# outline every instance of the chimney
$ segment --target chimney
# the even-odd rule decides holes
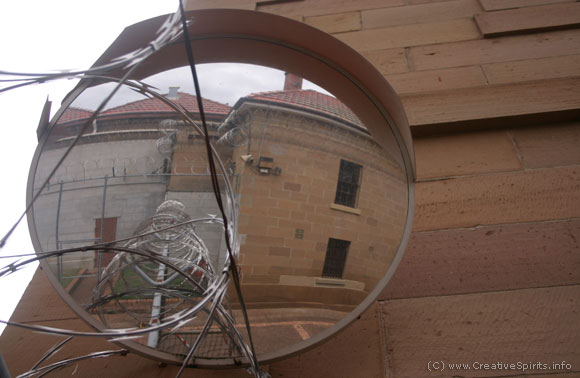
[[[285,79],[284,86],[283,90],[301,90],[302,88],[303,78],[300,77],[294,74],[287,72],[285,74]]]
[[[171,86],[173,87],[169,87],[169,91],[167,97],[167,98],[172,99],[178,99],[178,93],[179,87]]]

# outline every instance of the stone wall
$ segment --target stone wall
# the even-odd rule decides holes
[[[298,356],[268,366],[273,377],[502,377],[571,378],[580,376],[580,244],[580,125],[577,121],[580,107],[580,29],[568,18],[577,16],[579,3],[565,0],[368,0],[240,1],[190,0],[187,8],[231,7],[275,13],[307,23],[338,37],[369,59],[401,95],[413,133],[417,165],[415,230],[399,268],[379,300],[358,320],[332,340]],[[42,286],[46,279],[39,275],[31,284],[13,318],[25,321],[44,319],[46,324],[57,325],[69,316],[55,293]],[[4,357],[13,366],[30,367],[56,339],[8,328],[0,340]],[[108,361],[107,376],[143,375],[154,377],[173,376],[174,367],[160,367],[153,362],[131,355],[131,367],[121,358]],[[246,377],[245,371],[191,372],[200,377]],[[483,363],[528,364],[529,369],[476,369]],[[83,376],[100,376],[101,360],[82,369]],[[37,353],[18,353],[17,345],[33,345]],[[461,371],[450,372],[449,363],[468,364]],[[52,312],[39,310],[38,298],[43,298]],[[433,361],[448,369],[433,372]],[[565,368],[553,365],[565,361]]]

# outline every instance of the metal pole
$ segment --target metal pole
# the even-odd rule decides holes
[[[60,249],[59,234],[59,223],[61,206],[63,189],[63,183],[61,180],[60,184],[58,200],[55,229],[56,249]],[[62,255],[57,255],[57,274],[59,282],[62,283]]]
[[[160,316],[162,304],[162,295],[160,292],[156,292],[153,299],[152,308],[151,319],[150,324],[154,326],[158,325],[160,321]],[[156,348],[159,342],[159,331],[154,331],[149,334],[147,344],[149,347]],[[163,282],[165,278],[165,272],[166,268],[165,264],[161,263],[159,265],[157,277],[157,282]],[[167,258],[168,252],[168,246],[164,245],[162,255]]]
[[[103,191],[102,204],[101,214],[100,231],[100,238],[101,244],[104,240],[104,230],[105,212],[106,198],[107,190],[108,176],[105,176],[104,179]],[[97,251],[97,280],[99,283],[101,279],[102,261],[102,255],[101,251]]]
[[[1,352],[0,355],[0,378],[11,378],[9,371],[5,362],[3,358]]]

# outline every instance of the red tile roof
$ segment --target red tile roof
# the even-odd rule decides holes
[[[106,110],[99,115],[101,116],[109,116],[131,114],[174,113],[175,110],[156,98],[147,98],[149,99],[140,100]],[[58,122],[60,124],[88,118],[92,115],[93,111],[72,107],[68,107],[65,111]],[[224,116],[228,114],[231,108],[230,106],[206,99],[203,99],[204,112],[209,115],[215,115]],[[181,92],[178,95],[177,103],[186,109],[189,113],[198,113],[197,99],[196,96]]]
[[[316,113],[364,128],[363,124],[349,108],[336,98],[313,90],[288,90],[284,91],[278,91],[254,93],[240,99],[236,106],[246,101],[252,101],[283,106]],[[110,116],[130,114],[173,113],[173,109],[161,101],[155,98],[147,98],[109,109],[101,113],[101,116]],[[70,107],[64,113],[58,122],[60,124],[76,120],[88,118],[93,112],[78,108]],[[207,99],[203,99],[204,110],[209,115],[227,115],[231,109],[228,105],[223,104]],[[198,112],[196,96],[187,93],[179,92],[177,103],[193,114]]]
[[[58,123],[61,124],[77,120],[89,118],[92,114],[93,112],[92,111],[74,107],[70,107],[65,110],[60,118],[59,117]]]
[[[300,110],[304,110],[317,113],[354,124],[356,126],[365,128],[363,124],[350,109],[339,100],[334,97],[312,90],[286,90],[282,91],[263,92],[251,94],[240,100],[240,102],[249,100],[273,104],[289,106]]]
[[[118,114],[143,113],[173,113],[175,110],[156,98],[150,98],[129,103],[124,105],[109,109],[100,114],[103,116]],[[178,91],[178,101],[172,100],[186,109],[190,113],[199,113],[196,96]],[[205,113],[210,114],[223,115],[227,115],[231,108],[227,105],[223,104],[207,99],[203,99],[203,105]]]

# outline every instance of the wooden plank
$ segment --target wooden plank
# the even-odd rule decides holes
[[[580,54],[580,30],[569,30],[531,35],[504,37],[500,39],[486,39],[442,44],[430,46],[411,47],[408,52],[410,63],[414,70],[423,70],[501,62],[576,54]]]
[[[578,1],[576,0],[480,0],[484,10],[489,11],[501,10],[506,9],[528,7],[536,6],[540,5],[560,3]]]
[[[520,170],[522,166],[511,138],[505,130],[499,131],[485,131],[472,133],[452,134],[414,139],[414,143],[417,171],[417,177],[419,181],[450,177],[483,173],[502,172]]]
[[[576,110],[580,108],[580,78],[571,78],[569,79],[546,80],[534,82],[452,90],[429,94],[407,95],[402,98],[410,126],[433,125],[445,123],[500,117],[547,113],[568,110]]]
[[[337,13],[341,13],[371,9],[378,9],[406,5],[406,0],[305,0],[298,2],[292,2],[270,5],[258,5],[256,10],[260,11],[282,15],[286,17],[294,15],[311,16],[328,15]]]
[[[477,0],[455,0],[445,2],[389,8],[362,11],[362,25],[364,29],[381,28],[401,25],[438,22],[462,18],[469,18],[482,10]]]
[[[304,22],[328,33],[336,33],[354,31],[361,29],[361,19],[360,12],[349,12],[347,13],[342,13],[322,16],[306,17]]]
[[[416,214],[413,226],[414,231],[436,230],[498,224],[567,219],[580,216],[580,202],[578,198],[580,187],[580,168],[576,166],[562,167],[482,175],[437,181],[419,182],[416,186]]]
[[[513,129],[510,132],[513,137],[516,147],[524,165],[527,168],[551,167],[577,164],[580,165],[580,122],[571,122],[573,123],[553,124],[542,127]]]
[[[363,30],[354,32],[342,33],[335,36],[355,49],[361,51],[386,49],[389,48],[414,46],[457,41],[470,40],[479,38],[479,32],[472,19],[460,19],[444,22],[397,26],[388,28]]]
[[[396,48],[392,49],[377,50],[362,52],[362,55],[368,60],[384,75],[396,73],[408,72],[407,58],[406,57],[404,48]]]
[[[471,293],[580,284],[580,219],[567,221],[545,222],[478,227],[473,229],[459,229],[430,232],[416,232],[412,236],[399,267],[380,299],[438,296]]]
[[[407,73],[387,75],[386,79],[393,87],[398,94],[406,94],[437,91],[450,89],[465,88],[483,86],[487,84],[484,74],[479,66],[470,66],[438,70],[420,71],[416,71]]]
[[[565,3],[563,4],[556,4],[533,7],[481,13],[475,15],[475,20],[480,30],[485,37],[495,37],[503,35],[528,33],[568,28],[573,28],[580,24],[580,3]]]
[[[570,55],[566,56],[561,56],[517,61],[511,62],[493,63],[481,65],[487,79],[490,84],[498,84],[519,82],[536,80],[558,78],[580,76],[580,55]]]
[[[564,361],[571,364],[572,372],[578,374],[580,342],[580,285],[572,286],[465,295],[397,300],[392,300],[382,303],[391,377],[463,377],[522,376],[539,374],[572,373],[566,369],[544,370],[530,367],[527,371],[507,369],[485,370],[476,368],[473,363],[547,363],[552,369],[552,363]],[[468,364],[471,368],[453,372],[448,368],[441,371],[429,371],[427,365],[429,361]]]
[[[273,377],[297,377],[306,378],[335,377],[339,378],[356,377],[383,378],[385,373],[384,358],[381,343],[381,335],[379,327],[380,322],[378,310],[376,303],[357,320],[342,332],[327,342],[311,350],[291,358],[270,364],[270,372]]]

